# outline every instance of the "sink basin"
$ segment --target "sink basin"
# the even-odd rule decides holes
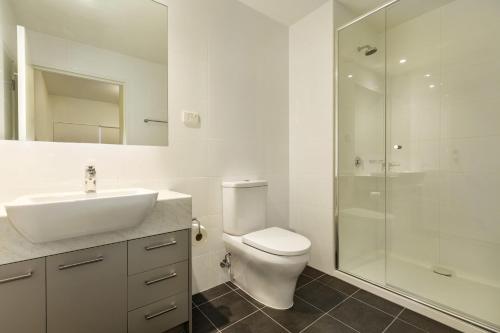
[[[158,192],[139,188],[129,188],[131,189],[109,190],[99,191],[95,193],[74,192],[64,193],[44,194],[24,196],[4,205],[9,220],[20,233],[33,243],[39,243],[113,231],[132,227],[140,224],[152,209],[158,196]]]

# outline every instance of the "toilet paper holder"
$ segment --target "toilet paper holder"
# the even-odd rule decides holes
[[[195,236],[195,240],[197,241],[201,241],[203,237],[202,233],[201,232],[201,224],[199,220],[195,217],[196,218],[192,218],[192,222],[195,222],[197,224],[197,228],[198,228],[197,232]]]

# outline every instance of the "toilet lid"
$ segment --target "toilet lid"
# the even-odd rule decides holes
[[[243,243],[263,251],[273,254],[284,256],[295,256],[304,254],[308,252],[311,246],[311,242],[305,237],[296,233],[277,227],[272,227],[247,234],[242,237]]]

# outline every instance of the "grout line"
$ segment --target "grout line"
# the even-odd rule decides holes
[[[258,312],[260,311],[257,308],[256,310],[247,315],[225,327],[221,330],[219,331],[221,332],[236,324],[245,319],[249,317]]]
[[[379,308],[355,297],[353,297],[355,300],[368,306],[392,317],[396,317],[395,316],[394,314],[391,314]],[[403,310],[402,308],[401,312],[405,309],[403,306]],[[400,314],[396,315],[399,316],[399,315]],[[389,300],[388,302],[390,302]]]
[[[349,299],[354,295],[357,291],[350,295],[343,294],[347,296],[347,297],[336,305],[327,311],[325,311],[316,306],[303,298],[296,294],[294,294],[294,296],[306,303],[314,307],[324,313],[329,313],[327,312],[331,311]]]
[[[383,333],[385,333],[393,323],[397,320],[399,316],[404,310],[404,307],[394,318],[382,332]]]
[[[322,314],[326,313],[325,311],[312,304],[301,297],[297,295],[295,295],[293,296],[299,299],[304,302],[320,311]]]
[[[239,290],[234,290],[234,292],[244,299],[246,301],[252,305],[259,310],[265,307],[265,305],[264,305],[261,307],[258,306],[253,303],[247,299],[239,292],[237,291]],[[244,292],[247,297],[251,297],[250,295],[246,294],[243,290],[239,289],[243,294]],[[260,302],[252,298],[252,299],[261,304]]]
[[[321,316],[327,315],[332,318],[338,321],[348,327],[356,331],[356,332],[360,332],[348,324],[331,315],[328,313],[342,304],[346,301],[351,298],[351,296],[355,294],[357,291],[351,295],[347,297],[339,303],[329,310],[327,311],[326,312],[312,304],[300,297],[296,295],[294,296],[301,300],[317,309],[323,313],[323,315]]]
[[[338,318],[329,313],[344,303],[351,298],[352,298],[353,295],[359,291],[360,290],[358,290],[339,303],[327,312],[326,315],[338,321],[344,325],[352,329],[357,332],[361,332],[356,329],[348,324],[344,322]]]
[[[197,308],[199,311],[209,322],[216,330],[217,332],[221,332],[220,331],[218,328],[206,314],[199,308]]]
[[[324,313],[321,316],[312,322],[300,331],[299,333],[301,333],[305,331],[310,327],[313,325],[322,318],[326,316],[328,314]]]
[[[429,333],[427,332],[430,332],[421,327],[417,326],[414,324],[400,318],[397,319],[413,327],[422,331],[423,332]],[[447,325],[443,324],[444,325],[448,327]],[[403,311],[405,310],[404,308]]]
[[[229,294],[233,292],[234,292],[236,291],[231,289],[230,291],[213,298],[202,303],[198,304],[198,306],[201,306],[210,302],[217,299]]]
[[[312,326],[317,322],[326,316],[334,320],[351,329],[356,332],[361,333],[361,332],[343,322],[336,318],[332,316],[327,313],[325,313],[322,315],[317,319],[300,331],[299,333],[302,333]]]
[[[358,292],[361,288],[356,287],[352,285],[353,287],[357,288],[357,290],[350,294],[338,289],[331,286],[327,284],[320,281],[317,282],[320,283],[320,284],[331,289],[339,292],[347,296],[350,296]]]
[[[265,312],[263,310],[264,308],[258,310],[263,313],[263,314],[269,318],[278,325],[286,331],[286,332],[291,333],[291,331],[289,330],[273,318]]]
[[[321,274],[319,276],[315,277],[308,275],[305,273],[303,272],[299,275],[304,275],[312,279],[316,279],[322,276],[326,275],[326,273],[321,272]]]
[[[315,278],[313,278],[305,274],[302,275],[305,275],[307,277],[312,279],[312,280],[304,284],[299,287],[296,288],[296,290],[298,290],[310,284],[311,283],[316,281],[325,275],[327,274],[320,275],[319,277]],[[320,282],[318,281],[318,283],[322,283]]]

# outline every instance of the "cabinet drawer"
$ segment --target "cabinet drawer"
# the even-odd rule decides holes
[[[162,333],[187,321],[189,317],[188,308],[188,292],[182,292],[166,299],[157,302],[142,308],[129,312],[128,317],[128,333]]]
[[[128,273],[131,275],[143,272],[188,259],[188,230],[184,230],[176,232],[129,241],[128,248]]]
[[[122,333],[126,331],[127,295],[126,242],[103,246],[47,257],[47,325],[49,333]]]
[[[128,309],[132,310],[178,293],[184,291],[188,291],[188,261],[174,264],[131,276],[128,278]]]
[[[5,332],[23,332],[42,333],[46,331],[45,308],[45,258],[11,264],[0,266],[0,331]]]

